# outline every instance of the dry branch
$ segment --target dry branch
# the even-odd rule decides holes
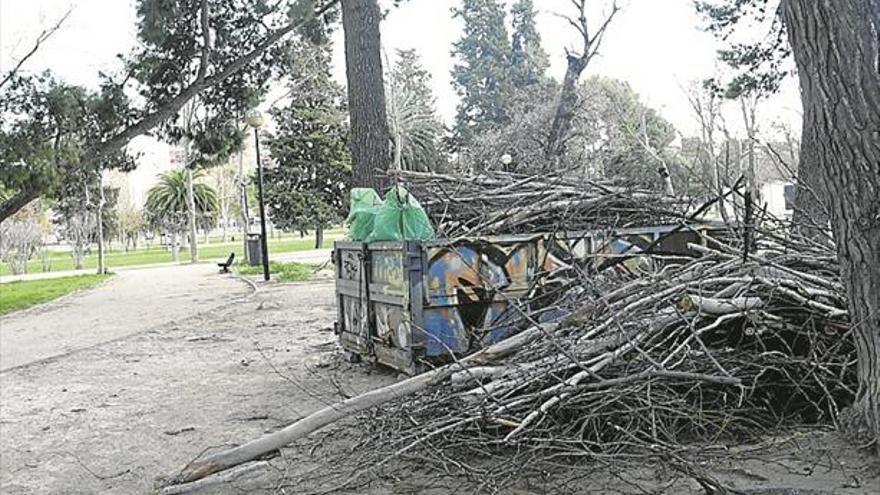
[[[193,461],[179,474],[170,478],[168,484],[190,483],[212,474],[220,472],[258,458],[275,451],[294,441],[330,424],[360,411],[374,407],[392,400],[408,396],[437,384],[469,366],[491,363],[513,352],[542,335],[541,329],[533,328],[486,348],[459,361],[382,388],[371,391],[326,407],[278,431],[234,448],[213,454],[203,459]]]
[[[687,201],[671,197],[656,191],[634,187],[607,180],[582,180],[578,178],[549,175],[531,176],[501,172],[487,173],[475,176],[462,176],[406,171],[394,171],[392,178],[407,187],[419,200],[437,226],[438,234],[444,237],[475,236],[545,232],[576,231],[682,222],[690,205]]]
[[[600,289],[575,291],[576,297],[560,297],[558,306],[570,314],[550,327],[535,327],[459,361],[384,388],[327,407],[278,432],[190,464],[174,481],[188,482],[258,458],[335,421],[355,416],[367,438],[359,453],[357,477],[384,465],[390,459],[434,459],[442,468],[504,484],[504,480],[545,460],[630,458],[686,449],[689,444],[731,442],[758,437],[781,425],[834,422],[839,410],[852,400],[856,388],[854,350],[841,291],[834,257],[814,245],[766,243],[744,263],[737,249],[719,242],[718,249],[701,248],[704,256],[680,266],[667,268],[647,279],[625,280],[600,274],[581,281],[580,286]],[[494,469],[471,467],[465,459],[489,459]],[[342,476],[342,485],[352,481],[351,473]]]

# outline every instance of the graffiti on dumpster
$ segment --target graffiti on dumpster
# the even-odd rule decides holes
[[[419,357],[438,357],[467,352],[504,339],[519,328],[520,312],[516,305],[524,301],[541,301],[533,295],[543,292],[551,294],[558,280],[571,279],[565,271],[574,270],[588,275],[611,260],[625,255],[625,261],[614,265],[614,270],[629,275],[663,265],[639,254],[671,226],[627,232],[590,232],[573,235],[568,233],[459,240],[455,242],[352,244],[337,246],[340,341],[345,349],[375,355],[381,362],[409,371]],[[686,255],[688,243],[701,241],[698,233],[676,232],[674,236],[661,239],[655,251]],[[563,310],[541,314],[550,318],[562,316]],[[547,273],[559,273],[561,277],[543,277]],[[403,351],[398,353],[384,352],[391,349]]]

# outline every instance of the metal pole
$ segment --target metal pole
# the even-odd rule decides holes
[[[260,157],[259,137],[258,133],[260,129],[254,128],[255,138],[256,153],[258,177],[258,196],[261,227],[261,241],[262,259],[264,278],[265,282],[270,280],[266,221],[263,190],[263,169]]]

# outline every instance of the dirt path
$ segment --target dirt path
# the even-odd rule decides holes
[[[79,293],[21,312],[0,318],[0,371],[63,355],[98,344],[148,330],[153,327],[184,318],[193,314],[209,311],[249,292],[248,285],[234,277],[219,275],[215,266],[206,264],[180,265],[121,271],[105,284],[95,289]]]
[[[156,476],[172,472],[200,454],[206,446],[221,446],[250,439],[284,425],[336,398],[336,390],[323,375],[322,361],[334,354],[335,340],[331,329],[335,314],[332,283],[277,286],[207,314],[198,315],[52,359],[0,372],[0,494],[58,493],[149,493]],[[340,385],[353,394],[394,380],[394,374],[343,372]]]

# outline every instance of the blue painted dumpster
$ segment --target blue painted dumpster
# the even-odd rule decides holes
[[[335,242],[333,258],[336,268],[337,321],[335,327],[341,346],[349,352],[408,373],[415,373],[428,364],[467,354],[506,337],[519,328],[517,304],[542,284],[545,274],[577,266],[582,269],[614,255],[637,253],[661,236],[666,236],[652,251],[691,256],[687,243],[703,243],[703,234],[721,228],[714,225],[702,224],[670,234],[677,226],[650,227],[615,231],[500,236],[481,238],[444,239],[422,242]],[[623,268],[630,270],[645,269],[646,258],[635,256]]]

